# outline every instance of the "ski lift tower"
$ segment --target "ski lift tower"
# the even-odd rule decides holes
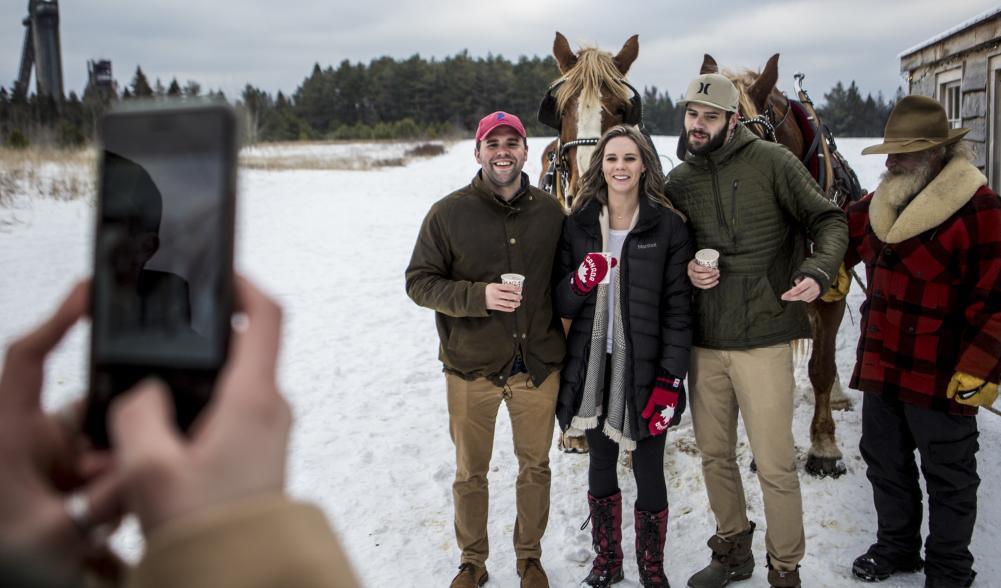
[[[18,77],[14,85],[14,92],[27,95],[32,68],[35,70],[36,92],[40,97],[45,96],[51,97],[61,104],[63,97],[63,78],[62,74],[58,0],[28,0],[28,16],[22,21],[26,29]]]

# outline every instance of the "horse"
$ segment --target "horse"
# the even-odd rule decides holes
[[[583,47],[576,54],[572,51],[566,38],[556,31],[553,50],[561,76],[549,86],[539,110],[539,121],[558,131],[558,138],[548,145],[542,155],[542,173],[539,179],[539,186],[554,195],[565,208],[570,209],[581,170],[586,169],[596,144],[607,129],[617,124],[642,125],[642,110],[640,94],[626,81],[625,77],[639,53],[638,35],[630,36],[616,55],[591,47]],[[566,453],[586,453],[588,449],[586,437],[569,437],[561,433],[558,447]],[[564,320],[564,329],[569,330],[569,321]]]
[[[784,145],[804,163],[826,191],[827,197],[842,207],[860,196],[856,175],[834,149],[818,150],[818,145],[825,147],[824,127],[803,129],[801,125],[809,123],[810,116],[817,121],[807,94],[799,89],[799,96],[809,108],[788,98],[776,88],[779,54],[774,54],[760,73],[746,71],[742,73],[723,72],[740,91],[739,114],[742,123],[762,138]],[[839,478],[846,470],[836,437],[832,409],[851,409],[851,401],[843,393],[837,372],[835,357],[836,338],[846,307],[845,297],[825,301],[823,296],[810,304],[808,310],[813,335],[808,372],[815,399],[813,418],[811,424],[811,444],[805,468],[811,476]],[[700,73],[720,73],[716,61],[706,53]],[[825,170],[825,162],[810,159],[821,150],[831,164]]]
[[[561,75],[548,89],[539,110],[539,121],[558,131],[558,139],[549,144],[543,153],[539,186],[552,193],[566,208],[570,208],[581,170],[586,169],[596,143],[607,129],[618,124],[640,125],[642,120],[641,96],[626,80],[626,75],[639,53],[638,35],[631,35],[616,55],[591,47],[585,47],[574,53],[565,37],[556,31],[553,50]]]

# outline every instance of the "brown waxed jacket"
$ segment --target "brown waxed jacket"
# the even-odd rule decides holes
[[[536,386],[540,385],[552,371],[559,369],[565,354],[565,338],[552,304],[551,286],[555,260],[565,215],[561,206],[548,194],[531,186],[523,173],[521,191],[508,203],[492,194],[478,174],[471,183],[435,203],[423,221],[406,274],[406,292],[417,304],[434,310],[440,341],[439,357],[446,371],[468,379],[487,377],[497,385],[503,385],[519,351]],[[525,276],[522,305],[513,313],[487,311],[485,293],[487,283],[498,283],[503,273],[517,273]]]

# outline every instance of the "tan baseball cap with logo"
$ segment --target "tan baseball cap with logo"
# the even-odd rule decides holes
[[[693,80],[689,85],[683,99],[678,101],[679,106],[692,102],[736,113],[739,105],[739,93],[734,84],[726,77],[717,73],[702,74]]]

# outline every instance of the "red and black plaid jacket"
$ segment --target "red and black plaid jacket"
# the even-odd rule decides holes
[[[960,415],[976,415],[977,409],[946,398],[947,385],[956,370],[994,382],[1001,380],[1001,200],[988,186],[982,186],[964,206],[940,225],[897,244],[884,244],[874,233],[869,222],[870,195],[848,208],[850,240],[845,262],[849,268],[862,261],[867,271],[867,298],[861,308],[861,334],[850,387],[895,398],[907,403]]]

